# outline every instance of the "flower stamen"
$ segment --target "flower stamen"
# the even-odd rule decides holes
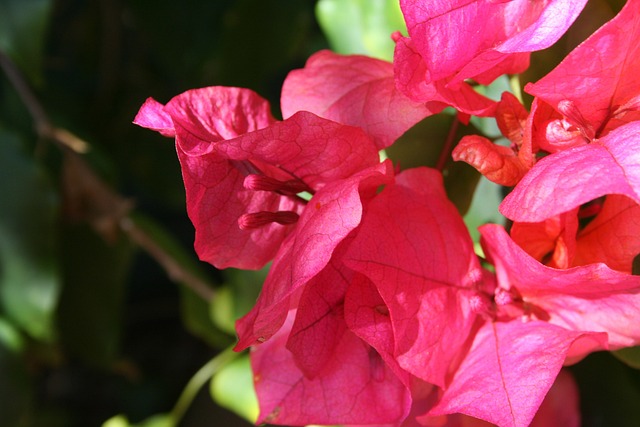
[[[264,175],[256,174],[251,174],[246,176],[243,183],[245,189],[259,191],[267,191],[284,193],[289,194],[297,194],[306,191],[310,191],[309,187],[302,181],[298,179],[294,179],[286,181],[281,181]]]
[[[249,230],[254,229],[273,223],[277,223],[283,225],[289,225],[297,222],[299,215],[292,211],[279,211],[275,212],[263,211],[244,214],[238,219],[238,225],[241,230]]]

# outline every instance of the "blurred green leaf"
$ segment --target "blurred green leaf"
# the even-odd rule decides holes
[[[10,320],[25,330],[36,339],[51,340],[54,336],[54,314],[60,290],[59,270],[56,257],[56,234],[55,229],[58,206],[58,198],[48,178],[35,162],[24,154],[16,137],[0,130],[0,214],[0,298],[2,310]]]
[[[153,416],[152,416],[139,423],[133,424],[130,423],[126,416],[120,414],[109,419],[102,424],[102,427],[175,427],[176,424],[172,417],[168,414],[158,414]]]
[[[395,44],[391,38],[391,34],[396,31],[400,31],[406,35],[406,26],[397,0],[319,0],[316,6],[316,17],[333,50],[342,54],[362,54],[389,61],[393,60],[393,55]]]
[[[118,355],[118,351],[121,332],[126,279],[133,253],[133,247],[127,239],[121,237],[116,243],[108,244],[86,224],[69,224],[63,229],[64,237],[62,244],[64,285],[60,298],[58,313],[58,322],[60,337],[66,351],[88,363],[108,367]]]
[[[510,84],[510,79],[505,75],[499,77],[488,86],[476,86],[475,90],[491,99],[498,101],[501,99],[503,92],[512,92],[512,88]],[[497,138],[502,136],[494,117],[486,117],[472,116],[470,122],[479,130],[481,135],[491,139]]]
[[[44,37],[52,2],[48,0],[0,0],[0,49],[7,53],[29,78],[36,83],[41,82],[42,64],[42,57],[44,45]]]
[[[612,352],[613,355],[623,362],[627,364],[627,365],[636,369],[640,369],[640,346],[633,347],[625,348]]]
[[[455,118],[454,114],[437,114],[426,118],[411,128],[406,132],[391,146],[385,150],[388,157],[402,169],[406,169],[421,166],[435,167],[437,163],[453,122]],[[456,142],[460,136],[456,134]]]
[[[470,232],[472,238],[475,242],[479,242],[479,233],[477,228],[482,225],[488,223],[504,224],[505,218],[499,213],[498,208],[502,200],[502,187],[490,181],[482,175],[474,192],[470,207],[464,218],[465,223]]]
[[[0,317],[0,346],[3,346],[8,349],[17,353],[23,350],[24,342],[23,338],[18,330],[9,322],[5,319]]]
[[[193,334],[197,336],[215,348],[223,348],[233,343],[235,339],[234,330],[228,330],[223,328],[211,318],[210,311],[210,303],[204,300],[201,296],[197,295],[188,288],[183,286],[180,290],[181,292],[181,309],[182,319],[186,328]],[[212,301],[215,302],[218,298],[218,292]]]
[[[224,366],[212,379],[210,385],[210,391],[213,398],[219,405],[232,411],[249,421],[255,423],[259,411],[258,404],[253,385],[253,374],[251,368],[249,355],[245,355]]]
[[[130,427],[131,425],[128,420],[124,415],[118,415],[110,418],[102,424],[102,427]]]
[[[264,281],[270,269],[270,263],[261,270],[252,271],[248,270],[241,270],[230,268],[223,271],[225,282],[228,286],[231,292],[231,315],[234,320],[244,315],[253,308],[260,292]]]
[[[224,286],[217,289],[215,298],[210,306],[210,315],[211,319],[221,330],[235,336],[235,321],[237,317],[234,312],[233,293],[229,286]]]

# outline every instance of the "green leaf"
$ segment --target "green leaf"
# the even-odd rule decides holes
[[[475,90],[493,100],[498,101],[501,99],[503,92],[513,92],[510,79],[505,75],[499,77],[488,86],[476,86]],[[491,139],[494,139],[502,136],[494,117],[487,117],[471,116],[470,121],[480,132],[484,136]]]
[[[182,320],[185,326],[191,333],[200,338],[215,348],[223,348],[232,344],[235,340],[235,330],[224,328],[211,317],[211,306],[217,302],[219,295],[217,291],[215,296],[211,302],[205,301],[201,296],[197,295],[187,287],[182,286],[180,290],[181,296],[181,308]]]
[[[504,224],[505,218],[499,213],[498,208],[502,200],[502,187],[490,181],[483,176],[481,176],[472,198],[470,207],[463,219],[475,243],[479,241],[479,233],[477,228],[482,225],[488,223]]]
[[[225,277],[225,281],[231,293],[230,298],[231,310],[224,308],[225,312],[230,313],[231,318],[226,321],[232,320],[234,321],[245,314],[253,308],[260,292],[263,283],[270,269],[270,264],[260,270],[255,271],[247,270],[241,270],[230,268],[223,271]],[[212,307],[213,311],[219,307],[219,304]]]
[[[43,51],[44,47],[44,37],[51,6],[51,0],[0,0],[0,50],[5,51],[21,69],[29,76],[32,81],[37,83],[41,81]]]
[[[168,414],[159,414],[152,416],[139,423],[131,424],[126,416],[122,415],[118,415],[109,419],[102,424],[102,427],[175,427],[176,424],[173,418]]]
[[[130,427],[131,425],[126,416],[122,415],[118,415],[113,417],[112,417],[105,421],[102,425],[102,427]]]
[[[210,306],[210,317],[214,324],[223,331],[235,336],[235,321],[237,317],[234,312],[233,293],[229,286],[224,286],[217,289],[215,298]]]
[[[126,279],[133,253],[133,245],[123,236],[116,242],[108,244],[86,224],[69,225],[63,228],[64,240],[62,244],[64,285],[60,298],[58,313],[58,322],[60,338],[66,350],[71,354],[91,364],[108,367],[118,355],[121,331]]]
[[[245,355],[229,363],[220,370],[212,379],[210,386],[210,392],[212,397],[220,406],[230,410],[247,420],[253,423],[257,420],[259,410],[253,384],[253,374],[251,369],[249,356]]]
[[[613,355],[623,362],[632,367],[636,369],[640,369],[640,346],[633,347],[625,348],[612,352]]]
[[[392,60],[395,44],[390,37],[392,33],[398,31],[406,34],[406,26],[397,0],[320,0],[316,7],[316,17],[333,50],[342,54],[362,54],[390,61]]]
[[[0,347],[3,346],[8,349],[12,351],[17,353],[21,351],[24,347],[24,342],[23,338],[18,330],[9,322],[5,319],[0,317]]]
[[[0,131],[0,212],[0,300],[1,309],[10,320],[37,339],[52,340],[54,336],[54,314],[60,290],[59,270],[56,257],[56,234],[55,229],[58,206],[58,198],[48,178],[34,161],[22,153],[17,138],[10,134]]]

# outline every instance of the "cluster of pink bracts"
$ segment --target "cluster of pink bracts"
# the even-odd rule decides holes
[[[196,228],[195,248],[201,258],[220,268],[256,269],[274,261],[255,307],[237,323],[238,351],[253,345],[252,363],[261,412],[259,423],[403,426],[526,426],[578,426],[576,387],[560,368],[598,350],[612,350],[640,344],[640,278],[630,273],[640,245],[640,0],[629,0],[621,12],[568,55],[556,69],[524,90],[535,97],[529,113],[509,92],[498,103],[479,94],[468,82],[487,84],[500,75],[523,72],[528,66],[530,52],[550,46],[562,35],[584,7],[586,0],[401,0],[409,37],[394,35],[396,49],[393,64],[362,56],[340,56],[327,51],[319,52],[286,79],[282,93],[283,122],[273,119],[267,102],[248,89],[212,87],[185,92],[163,105],[150,98],[142,107],[134,123],[175,138],[186,190],[188,213]],[[496,183],[515,187],[499,208],[514,223],[509,232],[497,225],[481,226],[481,241],[486,260],[480,260],[461,218],[443,190],[441,172],[423,167],[397,172],[388,160],[380,162],[378,153],[423,118],[448,106],[456,108],[461,116],[493,116],[512,145],[504,148],[480,136],[465,137],[453,152],[454,159],[466,161]]]

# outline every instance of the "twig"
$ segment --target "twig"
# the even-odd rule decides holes
[[[139,227],[135,223],[128,215],[120,220],[120,228],[128,235],[130,239],[143,249],[157,261],[164,269],[167,274],[173,281],[184,284],[206,301],[211,301],[215,295],[214,291],[209,284],[182,268],[178,262],[168,253],[161,248],[152,238]]]
[[[34,122],[36,131],[40,137],[55,142],[57,146],[65,152],[66,167],[64,185],[70,208],[77,216],[89,222],[104,239],[110,240],[115,230],[119,229],[160,264],[171,279],[186,286],[208,302],[216,295],[210,285],[186,270],[148,234],[136,225],[130,214],[132,206],[131,201],[118,194],[96,175],[79,154],[88,152],[89,144],[68,130],[53,126],[44,109],[11,59],[0,49],[0,66],[6,75],[30,113]]]
[[[454,139],[458,129],[459,125],[459,120],[456,114],[453,119],[453,121],[449,130],[445,144],[440,154],[438,161],[436,165],[436,169],[442,172],[448,160],[453,149]]]
[[[18,69],[8,56],[0,50],[0,66],[31,115],[35,125],[35,130],[40,137],[53,141],[58,144],[70,149],[78,153],[86,153],[89,149],[89,144],[85,141],[68,131],[64,129],[54,127],[51,122],[48,116]]]
[[[232,346],[220,353],[201,368],[190,380],[180,396],[174,407],[170,413],[170,418],[173,426],[177,427],[199,391],[212,377],[228,364],[237,358],[240,354],[233,351]]]

